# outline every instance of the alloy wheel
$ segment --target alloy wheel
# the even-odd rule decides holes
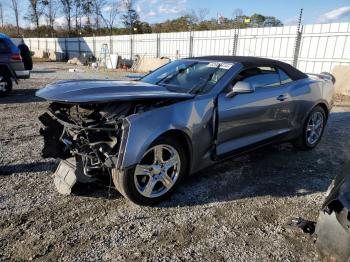
[[[152,198],[159,197],[163,195],[171,189],[175,184],[178,179],[180,171],[181,166],[181,162],[179,154],[175,148],[169,145],[161,144],[152,147],[145,153],[142,159],[135,169],[134,176],[134,181],[136,188],[141,195],[148,198]]]
[[[306,136],[307,142],[311,145],[317,143],[321,136],[323,131],[324,125],[324,117],[322,113],[317,111],[313,113],[309,119],[307,126],[306,132]]]
[[[5,92],[7,87],[7,83],[6,79],[3,78],[5,77],[0,76],[0,91],[1,91]]]

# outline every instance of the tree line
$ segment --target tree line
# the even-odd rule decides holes
[[[10,0],[10,6],[14,16],[14,24],[4,24],[2,5],[0,1],[0,7],[1,31],[13,37],[72,37],[81,36],[104,35],[134,34],[151,33],[174,32],[197,30],[210,30],[240,28],[259,27],[282,26],[282,22],[275,17],[258,14],[254,14],[250,16],[244,15],[242,9],[235,9],[231,18],[220,16],[216,18],[206,18],[209,14],[209,10],[205,8],[201,8],[197,10],[192,10],[185,13],[178,18],[157,23],[151,24],[141,20],[135,8],[135,0],[114,0],[110,1],[102,0],[27,0],[28,9],[23,8],[21,0]],[[20,25],[20,21],[21,15],[32,26],[26,26]],[[116,26],[118,21],[122,21],[122,26]],[[23,15],[21,11],[26,10]]]

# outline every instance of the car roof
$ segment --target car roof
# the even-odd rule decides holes
[[[288,74],[289,77],[293,80],[304,79],[309,77],[304,73],[295,68],[289,64],[285,63],[281,61],[265,58],[249,56],[203,56],[199,57],[192,57],[187,59],[196,60],[211,61],[224,62],[241,63],[244,67],[263,66],[268,66],[281,68],[284,72]]]

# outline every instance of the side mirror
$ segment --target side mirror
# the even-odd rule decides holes
[[[235,85],[231,87],[231,90],[227,93],[226,97],[232,97],[238,94],[251,93],[252,93],[256,90],[255,89],[251,83],[246,82],[242,81],[237,81]]]

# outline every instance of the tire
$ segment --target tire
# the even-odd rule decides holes
[[[139,164],[132,168],[123,171],[115,169],[112,170],[112,176],[115,187],[123,196],[135,203],[141,205],[153,205],[158,203],[169,197],[179,184],[188,171],[188,158],[185,149],[181,143],[167,136],[162,136],[152,143],[142,158]],[[162,160],[157,165],[156,163],[155,151],[162,152]],[[178,163],[169,168],[170,162]],[[147,188],[152,188],[151,193],[147,189]],[[166,182],[169,186],[164,186]],[[166,162],[171,159],[172,161]],[[139,175],[143,173],[144,175]]]
[[[307,118],[303,126],[302,135],[292,142],[297,149],[306,150],[310,150],[316,147],[320,141],[323,135],[324,129],[326,124],[327,118],[326,114],[324,110],[321,106],[316,106],[310,113]],[[313,125],[311,125],[314,121],[315,117],[320,118],[322,118],[321,129],[319,130],[312,130],[318,126],[316,123],[313,128],[309,128]],[[314,139],[311,139],[312,133],[313,131],[315,132]]]
[[[23,63],[25,68],[25,70],[32,70],[33,68],[33,64],[32,60],[31,53],[27,45],[23,44],[18,45],[18,47],[20,50],[20,54],[22,58]]]
[[[8,95],[12,90],[12,82],[11,78],[5,75],[0,75],[0,86],[1,84],[0,91],[0,97],[2,97]]]

